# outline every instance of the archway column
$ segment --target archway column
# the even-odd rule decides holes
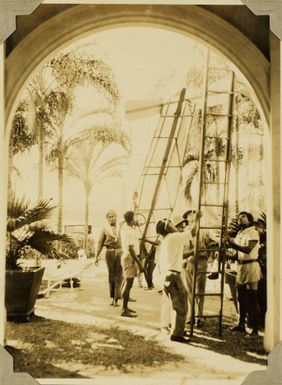
[[[0,44],[0,176],[1,174],[0,193],[1,198],[0,201],[0,218],[6,218],[7,212],[7,154],[6,147],[7,139],[5,136],[5,125],[4,102],[4,80],[5,48],[5,44]],[[6,242],[6,220],[0,220],[0,270],[1,274],[0,281],[0,344],[4,345],[5,319],[6,321],[5,304],[5,258],[6,252],[5,248]]]
[[[280,70],[281,56],[281,42],[276,36],[270,33],[271,54],[270,83],[271,100],[270,119],[270,136],[268,145],[266,147],[267,172],[266,176],[268,189],[266,190],[267,218],[267,259],[267,301],[266,332],[264,342],[265,348],[269,351],[282,340],[282,273],[281,239],[280,214],[281,191],[280,186],[281,168],[280,164],[281,158],[281,94],[281,74]]]

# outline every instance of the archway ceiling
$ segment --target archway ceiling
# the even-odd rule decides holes
[[[269,115],[269,64],[259,49],[242,33],[222,18],[201,7],[191,5],[187,6],[161,5],[104,5],[77,5],[68,9],[64,12],[58,14],[39,26],[25,37],[10,54],[6,61],[6,117],[11,116],[20,91],[24,85],[30,78],[33,71],[45,60],[70,42],[88,34],[121,25],[136,23],[174,30],[174,31],[195,37],[219,51],[231,61],[243,74],[248,80],[255,91],[257,98],[262,107],[266,120]]]
[[[3,42],[16,30],[16,16],[25,15],[30,15],[42,2],[42,0],[11,0],[7,1],[1,1],[0,6],[0,41]],[[282,23],[280,22],[282,17],[282,4],[276,0],[240,0],[256,15],[264,15],[270,17],[270,29],[281,41],[282,37]]]

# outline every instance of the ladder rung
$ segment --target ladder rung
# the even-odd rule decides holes
[[[229,160],[225,159],[220,159],[213,158],[209,159],[205,159],[208,161],[214,162],[229,163]]]
[[[191,117],[195,115],[191,114],[187,114],[173,115],[162,115],[161,113],[161,117],[164,118],[168,118],[183,117]]]
[[[156,136],[152,139],[168,139],[171,137],[167,136]]]
[[[212,116],[223,117],[231,117],[234,115],[230,114],[226,114],[214,113],[208,113],[207,111],[206,115]]]
[[[213,204],[209,203],[211,204],[207,203],[203,203],[199,206],[210,207],[222,207],[222,208],[226,207],[226,205],[218,204]]]
[[[195,295],[199,297],[208,296],[220,296],[223,294],[219,293],[208,293],[200,294],[196,293]]]
[[[172,210],[172,208],[158,208],[156,209],[155,207],[154,211],[163,211]],[[152,209],[144,209],[140,210],[140,212],[147,212],[151,210]]]
[[[149,169],[159,169],[163,166],[144,166],[144,168]],[[169,168],[178,168],[182,167],[179,165],[178,167],[177,165],[173,166],[169,165],[171,166],[166,166],[167,170]],[[147,175],[146,173],[145,175]]]
[[[229,142],[230,138],[226,137],[220,137],[207,135],[206,134],[205,138],[213,139],[217,139],[228,140]]]
[[[215,227],[211,226],[210,227],[208,226],[202,226],[204,227],[200,226],[199,229],[215,229],[222,230],[222,229],[221,225],[220,227],[218,226],[213,226]]]
[[[158,174],[142,174],[142,178],[144,176],[159,176],[159,172]]]
[[[227,90],[225,91],[221,90],[223,91],[217,90],[207,90],[208,93],[210,93],[223,94],[234,95],[234,92],[227,91]]]

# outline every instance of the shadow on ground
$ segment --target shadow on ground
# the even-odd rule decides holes
[[[231,328],[234,324],[231,319],[226,321],[223,324],[222,333],[222,337],[219,337],[218,323],[214,320],[211,319],[206,321],[205,325],[200,329],[194,329],[194,334],[192,338],[191,344],[222,354],[227,355],[245,362],[267,365],[267,353],[263,346],[263,337],[259,336],[254,338],[247,338],[243,333],[237,332],[232,332]]]
[[[101,371],[112,370],[118,370],[123,373],[128,373],[134,370],[146,367],[151,368],[157,368],[172,362],[179,362],[185,360],[182,356],[169,352],[151,337],[145,338],[141,336],[114,326],[108,329],[90,325],[75,324],[61,321],[50,320],[39,317],[33,316],[30,323],[7,322],[7,343],[6,350],[14,357],[14,371],[19,372],[27,372],[36,378],[87,378],[83,374],[87,368],[97,368]]]
[[[39,377],[50,378],[54,377],[61,378],[79,378],[84,379],[88,377],[81,376],[77,373],[70,371],[58,368],[53,365],[46,362],[44,364],[44,375],[41,369],[41,362],[40,357],[35,359],[33,353],[29,353],[19,349],[9,346],[4,347],[8,352],[14,359],[14,372],[23,372],[31,374],[35,378],[41,378]]]

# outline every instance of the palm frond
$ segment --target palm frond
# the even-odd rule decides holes
[[[185,183],[184,194],[184,196],[186,200],[190,200],[192,199],[191,192],[192,183],[194,179],[195,176],[197,175],[199,167],[199,163],[197,162],[195,162],[195,163],[190,171]]]
[[[119,156],[121,157],[117,157],[110,159],[103,164],[97,169],[96,173],[92,175],[93,180],[94,179],[100,175],[101,175],[104,173],[105,173],[111,169],[113,169],[127,164],[128,158],[125,156]]]
[[[228,226],[228,235],[232,237],[235,237],[239,231],[240,229],[240,227],[236,218],[232,218]]]
[[[26,244],[39,252],[44,255],[50,255],[52,252],[54,247],[53,246],[53,242],[55,241],[59,241],[65,243],[66,243],[70,242],[70,238],[67,236],[63,234],[58,234],[40,227],[33,227],[33,233],[29,239],[28,239]]]
[[[183,166],[185,166],[189,164],[190,162],[195,161],[199,161],[199,156],[194,154],[188,153],[187,153],[184,158],[183,162]]]
[[[8,210],[7,231],[12,232],[26,225],[30,225],[36,222],[43,220],[49,219],[52,213],[55,208],[54,206],[50,206],[50,200],[41,200],[34,206],[28,209],[28,204],[25,200],[25,198],[19,199],[13,198],[8,204]]]
[[[96,183],[98,183],[108,178],[118,177],[122,177],[124,174],[122,170],[120,169],[113,169],[106,172],[105,172],[97,177],[95,180]]]

